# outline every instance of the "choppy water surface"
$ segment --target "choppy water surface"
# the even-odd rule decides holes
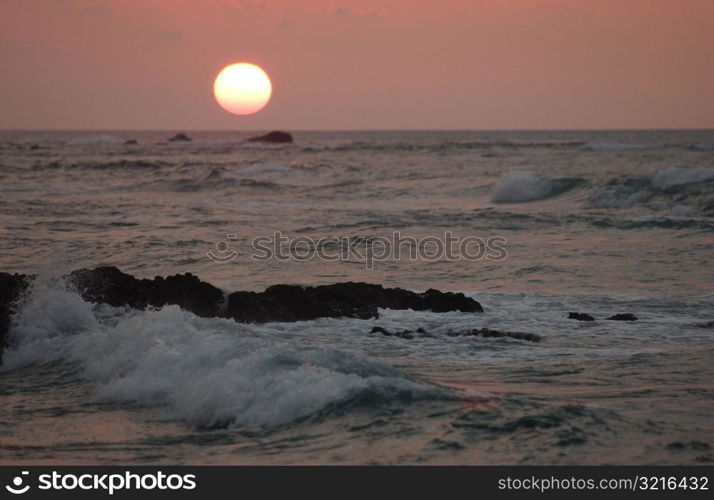
[[[0,132],[0,270],[39,273],[37,286],[25,300],[13,327],[15,347],[4,355],[0,376],[0,460],[4,462],[277,463],[524,463],[528,464],[707,463],[714,459],[713,345],[714,291],[714,131],[669,132],[302,132],[291,146],[243,145],[248,134],[189,132],[193,143],[164,143],[172,133]],[[190,272],[227,290],[260,290],[274,283],[318,284],[352,280],[409,288],[463,291],[485,305],[485,315],[382,310],[378,320],[328,319],[290,324],[242,325],[226,320],[197,318],[174,307],[140,312],[88,304],[50,279],[74,268],[111,264],[140,277]],[[289,237],[345,237],[362,242],[397,231],[403,236],[503,236],[509,256],[503,261],[391,260],[367,269],[362,261],[252,261],[251,239],[278,231]],[[538,333],[546,338],[542,343],[442,335],[449,329],[484,327]],[[367,335],[374,325],[395,329],[426,327],[434,338],[405,339]],[[228,233],[237,237],[228,242],[239,257],[223,264],[206,257]],[[566,319],[569,311],[591,312],[599,321],[588,323]],[[604,321],[619,311],[636,313],[638,322]]]

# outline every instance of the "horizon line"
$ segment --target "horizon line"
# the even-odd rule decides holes
[[[178,131],[189,132],[216,132],[253,133],[268,130],[274,131],[299,132],[615,132],[638,131],[642,132],[687,131],[714,131],[714,126],[710,127],[664,127],[642,128],[635,127],[613,128],[337,128],[331,129],[291,128],[229,129],[173,128],[39,128],[0,128],[0,132],[174,132]]]

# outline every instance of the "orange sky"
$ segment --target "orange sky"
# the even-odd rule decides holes
[[[0,0],[0,128],[141,129],[351,129],[418,128],[424,129],[645,128],[714,128],[714,0],[135,0]],[[264,110],[253,116],[231,116],[213,101],[211,82],[222,66],[242,59],[261,65],[273,79],[274,97]]]

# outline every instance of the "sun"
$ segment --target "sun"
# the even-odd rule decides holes
[[[240,115],[247,115],[255,113],[264,108],[272,96],[272,87],[270,79],[263,69],[252,63],[241,62],[225,66],[215,78],[213,89],[215,98],[219,105],[229,112]]]

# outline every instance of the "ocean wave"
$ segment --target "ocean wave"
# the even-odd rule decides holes
[[[650,176],[652,185],[660,189],[668,189],[674,187],[707,182],[714,181],[714,169],[694,168],[685,168],[671,167],[657,172]]]
[[[492,199],[494,203],[520,203],[541,200],[557,196],[573,189],[585,183],[584,179],[578,178],[555,178],[535,172],[525,171],[520,171],[504,174],[494,188]]]
[[[315,170],[317,167],[307,164],[300,163],[296,161],[292,161],[292,162],[285,164],[274,162],[263,162],[255,163],[239,168],[240,173],[265,174],[282,174],[307,171]]]
[[[205,320],[173,306],[153,311],[132,311],[87,303],[70,291],[57,289],[34,292],[22,306],[12,330],[16,345],[5,353],[3,372],[30,365],[54,362],[70,362],[80,366],[82,377],[96,384],[96,401],[166,407],[172,417],[200,426],[272,427],[327,413],[346,406],[391,404],[395,401],[448,398],[446,389],[412,379],[382,360],[362,357],[334,348],[307,348],[294,339],[255,325],[241,325],[228,320]]]
[[[36,171],[64,169],[69,171],[74,170],[145,170],[158,169],[171,166],[171,162],[155,160],[133,160],[123,159],[118,161],[98,162],[93,160],[78,162],[68,162],[61,160],[53,160],[49,162],[37,162],[32,166],[32,170]]]
[[[335,151],[367,151],[390,152],[419,152],[442,153],[454,150],[480,150],[489,151],[493,149],[563,149],[583,147],[586,143],[579,141],[518,141],[496,140],[483,140],[481,141],[447,141],[424,143],[401,141],[390,142],[368,141],[355,141],[340,144],[319,146],[314,145],[308,146],[303,150],[313,151],[319,148]]]
[[[100,135],[95,135],[76,138],[66,141],[67,145],[75,146],[96,145],[110,145],[123,144],[125,140],[120,137],[107,134],[98,134]]]
[[[635,144],[631,143],[588,143],[581,148],[586,151],[599,152],[615,152],[645,149],[663,147],[659,145]]]
[[[690,215],[707,210],[712,203],[713,190],[708,188],[707,184],[714,182],[714,169],[672,167],[657,171],[647,176],[639,177],[626,177],[610,179],[606,185],[596,190],[589,198],[588,203],[590,207],[623,209],[646,203],[653,208],[669,208],[673,213],[683,215]]]

